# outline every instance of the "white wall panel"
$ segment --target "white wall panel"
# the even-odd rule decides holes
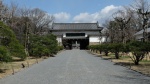
[[[57,37],[57,39],[58,43],[62,42],[62,38],[61,37]]]

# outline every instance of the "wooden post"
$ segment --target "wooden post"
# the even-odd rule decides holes
[[[13,76],[15,73],[12,63],[11,65],[12,72]]]
[[[29,63],[27,59],[27,64],[29,69]]]
[[[38,65],[38,60],[36,56],[36,62]]]
[[[131,62],[129,60],[129,69],[133,68],[131,66]]]
[[[20,64],[22,65],[22,68],[26,68],[25,67],[24,63]]]

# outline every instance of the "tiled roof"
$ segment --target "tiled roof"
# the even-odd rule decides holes
[[[99,30],[103,28],[99,27],[97,23],[53,23],[52,30]]]
[[[134,35],[138,35],[143,34],[143,32],[144,30],[142,30],[138,32]],[[148,34],[150,32],[150,28],[148,28],[145,30]]]

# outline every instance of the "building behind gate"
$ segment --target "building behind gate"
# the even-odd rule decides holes
[[[104,29],[97,24],[99,23],[53,23],[52,26],[51,30],[50,28],[51,33],[57,36],[57,40],[59,44],[59,45],[63,45],[65,48],[69,49],[76,48],[83,49],[87,49],[88,44],[89,45],[98,44],[101,42],[100,38],[101,38],[100,34],[101,36],[101,30]]]

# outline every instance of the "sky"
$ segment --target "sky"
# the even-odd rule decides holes
[[[62,23],[72,23],[76,22],[89,23],[97,22],[97,21],[101,24],[105,22],[107,20],[111,18],[112,14],[118,10],[122,9],[124,7],[122,6],[127,6],[131,5],[134,1],[135,0],[3,0],[4,3],[8,5],[12,2],[17,4],[20,7],[34,8],[38,8],[43,10],[49,14],[54,16],[55,18],[55,22]]]

